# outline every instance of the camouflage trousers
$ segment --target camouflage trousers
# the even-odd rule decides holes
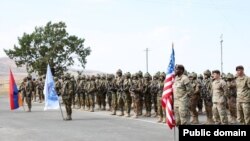
[[[139,95],[139,106],[140,104],[139,109],[139,114],[142,115],[143,105],[144,101],[143,98],[143,94],[141,92]]]
[[[123,113],[124,109],[125,103],[125,97],[126,99],[125,94],[126,93],[117,93],[118,95],[118,106]]]
[[[44,98],[43,95],[44,97],[42,90],[38,90],[38,95],[40,103]]]
[[[115,93],[112,93],[112,103],[111,104],[113,112],[115,113],[117,109],[117,93],[113,92]]]
[[[230,96],[232,97],[229,97],[227,101],[228,103],[227,102],[229,110],[231,118],[235,118],[236,120],[237,116],[236,103],[236,97]]]
[[[102,94],[101,91],[98,91],[96,94],[96,100],[97,104],[99,107],[100,108],[101,108],[102,102],[102,96],[101,98]]]
[[[94,110],[95,104],[95,94],[93,93],[89,94],[88,95],[88,99],[90,108],[93,108]]]
[[[152,95],[152,102],[154,111],[157,115],[158,112],[157,111],[158,108],[157,107],[157,95]]]
[[[67,115],[71,115],[72,113],[72,107],[71,109],[72,103],[72,98],[61,98],[63,99],[63,103],[64,103]]]
[[[33,91],[32,92],[32,100],[35,101],[36,101],[36,97],[37,91],[35,90]]]
[[[200,95],[199,97],[197,106],[199,111],[202,111],[203,107],[203,100]]]
[[[198,113],[196,109],[200,96],[196,94],[197,95],[192,95],[189,100],[189,105],[188,106],[192,117],[198,117]]]
[[[105,110],[106,106],[106,93],[102,93],[101,98],[101,104]]]
[[[213,116],[212,109],[213,104],[211,99],[203,99],[204,101],[205,108],[207,119],[212,119]]]
[[[31,101],[31,96],[26,96],[25,99],[28,107],[30,110],[32,106]]]
[[[76,97],[74,93],[74,96],[72,98],[72,103],[74,107],[76,104]]]
[[[80,107],[86,108],[85,107],[86,99],[85,97],[85,93],[80,93],[79,103]]]
[[[151,94],[150,93],[146,93],[144,96],[144,101],[145,107],[147,112],[151,112],[152,103],[151,102]]]
[[[130,114],[132,102],[132,98],[129,92],[127,93],[125,93],[125,97],[126,95],[125,100],[125,105],[126,113],[129,114]]]
[[[107,95],[107,102],[110,110],[112,107],[112,94],[110,93],[105,94]]]
[[[140,98],[138,93],[134,94],[133,93],[132,100],[134,107],[134,112],[136,116],[139,116],[140,112],[139,114],[140,110]]]
[[[186,125],[190,124],[190,113],[188,107],[188,101],[190,100],[186,100],[182,101],[177,101],[179,102],[175,101],[177,104],[178,102],[178,104],[174,106],[174,113],[177,127],[179,125]]]
[[[213,110],[212,108],[213,113],[213,117],[215,122],[221,124],[228,124],[228,119],[227,115],[226,102],[213,102]]]
[[[90,94],[85,93],[85,105],[89,110],[90,108],[90,101],[88,95]]]
[[[158,110],[157,108],[158,114],[160,117],[161,118],[165,118],[165,111],[162,106],[162,97],[158,96],[157,97],[157,104]]]
[[[78,105],[79,109],[81,106],[81,94],[79,93],[78,92],[75,98],[75,104]]]
[[[240,122],[242,124],[246,125],[250,125],[250,102],[237,102],[237,118],[238,122]]]

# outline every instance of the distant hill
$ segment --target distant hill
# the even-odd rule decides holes
[[[17,67],[14,61],[15,60],[12,60],[7,57],[1,57],[0,60],[0,84],[8,83],[8,79],[10,67],[12,71],[17,82],[21,81],[23,77],[27,76],[26,68],[24,67]],[[88,75],[103,74],[103,72],[92,70],[83,70],[83,74]],[[77,75],[77,71],[82,71],[82,70],[71,68],[69,69],[69,73],[76,75]],[[32,75],[35,76],[35,75],[36,74]]]

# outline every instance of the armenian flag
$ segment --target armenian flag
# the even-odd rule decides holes
[[[18,109],[21,105],[22,107],[22,102],[21,95],[20,95],[16,84],[14,78],[12,71],[10,69],[9,82],[9,91],[10,105],[10,109],[13,110]]]

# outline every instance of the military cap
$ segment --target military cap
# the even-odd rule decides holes
[[[236,67],[236,71],[239,70],[244,70],[244,67],[241,65],[237,66]]]

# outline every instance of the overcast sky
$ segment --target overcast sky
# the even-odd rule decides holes
[[[86,39],[85,46],[90,46],[92,50],[91,54],[87,59],[86,69],[95,70],[112,73],[120,68],[125,72],[129,71],[135,72],[140,70],[146,72],[146,54],[145,49],[149,47],[149,72],[154,73],[157,71],[166,71],[169,62],[172,42],[174,42],[176,56],[176,63],[184,65],[188,71],[195,71],[200,73],[207,69],[220,69],[220,37],[223,33],[223,68],[226,73],[231,72],[235,73],[235,66],[240,64],[245,66],[246,73],[250,72],[249,63],[250,47],[250,1],[246,0],[39,0],[6,0],[0,2],[0,20],[0,57],[6,57],[3,48],[10,49],[17,43],[17,37],[22,36],[23,32],[31,33],[35,26],[44,26],[48,21],[57,22],[62,21],[66,23],[69,34],[78,36]]]

